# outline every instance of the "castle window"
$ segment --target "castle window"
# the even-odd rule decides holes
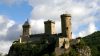
[[[65,28],[68,30],[68,27]]]

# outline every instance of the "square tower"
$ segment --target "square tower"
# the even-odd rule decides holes
[[[45,28],[45,34],[49,35],[54,34],[56,34],[55,29],[55,22],[51,21],[53,20],[49,20],[44,22]]]
[[[69,14],[62,14],[61,17],[61,21],[62,31],[62,35],[63,37],[67,37],[69,40],[72,39],[71,25],[71,15]]]

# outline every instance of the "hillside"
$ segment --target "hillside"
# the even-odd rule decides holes
[[[94,33],[84,37],[85,38],[83,38],[86,44],[91,48],[92,56],[100,56],[100,31],[98,31],[94,32]]]

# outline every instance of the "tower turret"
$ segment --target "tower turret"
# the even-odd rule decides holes
[[[51,21],[53,20],[49,20],[44,22],[45,26],[45,34],[49,35],[57,33],[55,31],[55,22]]]
[[[25,22],[22,27],[23,28],[22,37],[22,42],[28,41],[30,33],[30,25],[28,20],[26,21]]]
[[[71,25],[71,15],[69,14],[62,14],[61,17],[61,21],[62,31],[62,35],[63,37],[67,37],[69,40],[72,39]]]

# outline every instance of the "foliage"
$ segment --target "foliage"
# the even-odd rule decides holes
[[[9,54],[14,53],[12,52],[14,51],[16,53],[11,55],[18,56],[20,55],[25,56],[30,56],[28,55],[33,56],[38,55],[38,52],[39,54],[42,50],[43,49],[46,47],[46,44],[39,44],[27,43],[15,43],[17,44],[13,44],[10,49],[10,51],[8,55],[9,56]],[[12,53],[10,53],[10,52],[11,52]]]
[[[57,53],[53,52],[49,55],[52,56],[56,56],[56,54]]]
[[[77,56],[77,50],[73,48],[71,48],[69,55],[70,56]]]
[[[9,52],[8,56],[10,55],[17,56],[56,56],[55,52],[54,51],[56,42],[50,43],[52,44],[48,44],[47,40],[45,39],[43,40],[40,41],[42,42],[35,44],[31,42],[32,43],[16,43],[12,44],[12,45]],[[75,45],[70,46],[70,50],[69,53],[64,53],[60,56],[78,56],[78,52],[77,49],[80,48],[78,49],[85,47],[83,46],[87,46],[87,45],[91,48],[92,54],[92,56],[100,56],[100,31],[98,31],[94,33],[89,35],[82,38],[80,38],[80,42]]]
[[[45,55],[41,55],[44,56],[49,56],[49,54],[43,54]]]
[[[87,36],[83,37],[80,38],[80,42],[77,44],[73,46],[71,46],[71,50],[70,50],[69,54],[62,54],[62,56],[66,55],[67,56],[78,56],[77,48],[83,48],[85,46],[89,46],[91,48],[91,52],[92,56],[100,56],[100,31],[96,31],[98,32],[95,32]]]
[[[41,42],[37,43],[29,42],[31,43],[15,43],[11,46],[8,56],[12,55],[15,56],[21,56],[19,55],[24,56],[43,56],[41,55],[45,56],[44,55],[46,56],[48,54],[50,56],[55,56],[55,53],[53,52],[54,50],[55,44],[54,46],[55,43],[50,44],[48,45],[45,41],[47,40],[43,41],[45,40],[41,40]],[[46,55],[46,53],[47,53],[47,54]]]
[[[80,38],[80,42],[76,44],[77,48],[84,48],[82,47],[86,46],[86,44],[82,38]]]
[[[100,31],[96,31],[98,32],[94,32],[94,33],[84,37],[83,38],[87,45],[90,46],[92,52],[92,56],[100,56]]]
[[[64,53],[59,56],[70,56],[66,53]]]

